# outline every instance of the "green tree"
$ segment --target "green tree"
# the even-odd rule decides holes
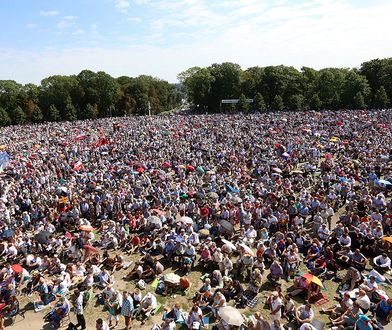
[[[82,91],[81,91],[77,77],[73,75],[71,76],[67,76],[55,75],[44,79],[41,81],[39,101],[39,105],[44,114],[46,115],[49,113],[49,109],[52,104],[60,111],[59,115],[61,120],[67,120],[67,116],[65,105],[68,98],[70,98],[72,102],[71,103],[75,100],[75,104],[79,105],[79,101],[81,97]]]
[[[238,106],[238,110],[246,112],[250,111],[249,110],[249,102],[248,104],[247,99],[245,95],[243,94],[241,94],[239,99]]]
[[[275,95],[271,108],[274,110],[284,110],[284,105],[282,97],[279,95]]]
[[[18,106],[13,112],[12,115],[13,119],[13,123],[17,125],[20,125],[26,123],[26,115],[22,108]]]
[[[366,107],[366,106],[363,94],[361,92],[357,92],[357,93],[354,98],[353,103],[354,107],[357,109],[365,109]]]
[[[259,111],[263,111],[267,110],[266,104],[264,98],[261,93],[257,93],[255,97],[254,98],[254,103],[255,109]]]
[[[389,105],[389,99],[385,89],[383,86],[380,86],[380,87],[376,92],[374,96],[374,100],[373,103],[375,107],[380,109],[385,108]]]
[[[312,110],[319,110],[321,108],[322,104],[322,103],[318,95],[319,94],[313,94],[310,99],[308,103],[309,105]]]
[[[0,107],[0,126],[7,126],[11,124],[11,120],[6,110],[5,109]]]
[[[94,106],[89,103],[88,103],[85,110],[85,117],[88,118],[94,119],[97,118],[98,114],[98,110],[96,105],[94,105]]]
[[[22,85],[12,80],[0,80],[0,107],[2,107],[9,113],[10,113],[19,106],[23,106],[23,105],[20,98],[20,94],[22,89]]]
[[[304,103],[304,99],[303,95],[299,94],[294,94],[296,95],[292,95],[289,100],[289,108],[292,110],[298,110],[302,109]]]
[[[50,121],[55,122],[61,120],[59,110],[57,109],[55,105],[51,104],[48,111],[48,116]]]
[[[35,123],[39,123],[43,121],[43,114],[41,110],[38,106],[36,106],[33,111],[32,114],[32,121]]]
[[[65,116],[65,120],[69,121],[73,121],[77,120],[77,114],[76,109],[74,106],[70,97],[68,97],[65,102],[64,107]]]

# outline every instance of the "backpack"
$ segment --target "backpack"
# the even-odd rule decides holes
[[[77,330],[76,324],[75,326],[72,322],[68,324],[67,330]]]

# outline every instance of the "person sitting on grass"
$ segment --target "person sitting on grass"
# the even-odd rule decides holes
[[[346,310],[342,315],[335,319],[331,319],[332,324],[335,326],[344,325],[345,327],[349,327],[355,325],[355,324],[362,312],[358,303],[354,301],[353,306],[353,307]]]
[[[302,305],[298,308],[296,308],[295,317],[297,323],[301,325],[305,323],[312,323],[314,316],[314,312],[312,309],[310,304],[304,304],[306,305]]]
[[[137,318],[140,314],[141,318],[141,323],[143,326],[149,316],[154,312],[157,307],[157,300],[154,294],[150,293],[147,293],[142,299],[140,303],[140,305],[135,311],[132,318],[133,319]]]
[[[386,272],[390,270],[391,268],[391,260],[386,253],[382,253],[382,254],[374,258],[373,261],[375,269],[382,272]]]
[[[335,319],[339,316],[346,312],[347,310],[352,308],[353,306],[353,302],[350,297],[350,295],[347,291],[343,296],[343,297],[340,301],[340,303],[332,306],[326,309],[323,308],[321,311],[322,313],[331,314],[330,319]]]
[[[373,314],[374,314],[379,318],[383,320],[385,320],[389,323],[392,319],[392,298],[390,299],[382,299],[374,306],[372,306]]]

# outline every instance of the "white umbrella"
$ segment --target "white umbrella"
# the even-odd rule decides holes
[[[193,221],[190,217],[184,216],[180,218],[178,222],[182,222],[186,224],[193,224]]]
[[[147,218],[147,222],[150,224],[161,224],[161,221],[159,217],[155,216],[151,216]]]
[[[219,195],[215,192],[210,192],[207,194],[209,198],[213,199],[217,199],[215,200],[219,199]]]
[[[230,325],[237,326],[241,326],[244,322],[245,321],[240,311],[237,309],[233,307],[229,306],[225,306],[218,309],[218,313],[221,318],[227,323]]]
[[[176,284],[180,282],[180,276],[176,274],[172,273],[167,273],[169,274],[164,275],[164,281],[174,284]]]
[[[225,245],[229,246],[232,250],[236,250],[236,246],[231,242],[225,239],[221,239],[221,240]]]
[[[274,167],[276,168],[272,168],[272,172],[273,171],[277,173],[282,173],[282,170],[278,168]]]
[[[252,249],[243,243],[240,243],[239,246],[240,246],[244,249],[245,253],[250,254],[248,255],[254,256],[254,253]]]
[[[238,203],[242,203],[242,199],[239,197],[237,196],[232,199],[233,203],[240,204]]]

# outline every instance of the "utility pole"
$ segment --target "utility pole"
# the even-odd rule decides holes
[[[151,116],[151,105],[149,100],[148,103],[148,115]]]

